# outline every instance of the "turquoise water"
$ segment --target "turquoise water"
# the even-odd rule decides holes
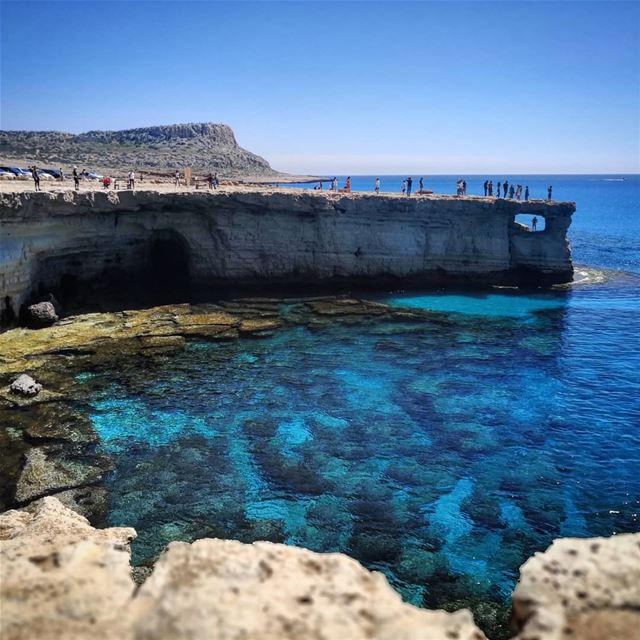
[[[505,614],[520,564],[559,536],[593,536],[640,530],[640,276],[619,274],[604,284],[578,286],[571,290],[530,293],[514,291],[397,293],[380,297],[389,304],[439,312],[425,322],[290,327],[266,339],[221,343],[191,342],[183,353],[161,360],[131,361],[124,366],[87,373],[91,417],[116,468],[107,479],[112,496],[109,524],[134,526],[140,535],[133,547],[135,563],[151,562],[169,541],[214,537],[280,541],[322,551],[343,551],[385,574],[408,601],[428,607],[471,607],[492,637],[506,636]],[[574,250],[588,263],[640,273],[640,181],[625,183],[600,181],[593,210],[579,204],[572,233]],[[586,198],[596,180],[571,177],[566,184]],[[553,180],[562,198],[562,179]]]
[[[108,481],[113,495],[110,524],[135,526],[140,536],[134,544],[134,561],[151,561],[171,539],[193,540],[205,536],[276,540],[321,551],[344,551],[372,568],[382,570],[409,601],[428,607],[508,602],[521,562],[558,536],[608,535],[640,528],[640,320],[637,279],[569,291],[526,295],[518,294],[394,296],[386,299],[392,304],[440,309],[449,313],[418,324],[386,323],[310,330],[304,327],[289,328],[267,339],[223,343],[191,342],[184,353],[141,369],[139,364],[94,374],[104,378],[101,392],[92,397],[92,418],[117,466]]]

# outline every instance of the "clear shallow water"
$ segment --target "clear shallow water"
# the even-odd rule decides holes
[[[277,540],[321,551],[344,551],[372,568],[382,570],[409,601],[426,606],[471,606],[478,612],[483,603],[507,604],[521,562],[558,536],[606,535],[640,529],[640,306],[637,281],[531,295],[520,294],[393,296],[386,300],[392,304],[439,309],[448,313],[426,323],[335,326],[320,330],[294,327],[267,339],[220,343],[192,342],[182,354],[140,369],[139,363],[99,374],[101,392],[91,397],[92,419],[116,465],[108,483],[114,496],[109,524],[135,526],[134,561],[150,561],[171,539],[191,540],[206,536]]]
[[[184,353],[161,361],[137,362],[80,376],[90,384],[90,414],[116,467],[108,479],[113,498],[109,523],[136,527],[140,538],[133,544],[134,562],[150,562],[169,541],[218,536],[245,540],[271,539],[323,551],[342,551],[385,573],[408,601],[429,607],[472,607],[480,624],[494,637],[505,636],[507,606],[521,563],[557,536],[588,536],[640,530],[640,277],[631,275],[604,284],[531,294],[510,291],[392,294],[383,299],[390,304],[439,311],[434,321],[417,324],[333,325],[320,330],[293,327],[267,339],[221,343],[191,342]],[[556,199],[575,199],[579,207],[570,231],[576,262],[640,274],[640,178],[616,181],[594,176],[523,177],[535,197],[552,182]],[[426,179],[426,186],[444,194],[455,189],[455,176]],[[355,190],[373,187],[372,178],[354,177]],[[483,178],[469,178],[469,193],[479,193]],[[383,189],[392,185],[401,178],[383,177]]]
[[[484,179],[492,179],[495,186],[506,178],[510,184],[529,185],[531,198],[546,198],[548,185],[553,185],[553,197],[557,200],[576,201],[577,208],[569,233],[575,262],[580,264],[640,273],[640,175],[604,175],[452,176],[425,176],[425,188],[441,194],[455,194],[457,180],[463,178],[467,179],[469,195],[482,195]],[[352,190],[357,191],[374,191],[375,176],[352,176]],[[382,191],[401,192],[401,181],[407,176],[381,176]],[[414,175],[413,190],[417,189],[420,176]],[[339,187],[344,185],[345,176],[339,176]],[[313,188],[314,185],[291,185],[289,186]]]

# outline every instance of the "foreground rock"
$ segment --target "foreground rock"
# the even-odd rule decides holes
[[[27,397],[32,397],[37,395],[42,389],[42,385],[38,383],[31,377],[25,374],[21,374],[16,380],[14,380],[10,386],[11,393]]]
[[[0,516],[0,549],[3,571],[1,588],[4,640],[104,639],[277,640],[331,639],[440,640],[482,640],[485,636],[474,626],[470,612],[427,611],[404,604],[380,574],[368,572],[355,561],[341,554],[317,554],[303,549],[268,543],[244,544],[234,541],[204,539],[192,544],[172,543],[140,590],[135,594],[129,563],[129,544],[136,532],[127,528],[97,530],[54,498],[45,498],[24,511],[10,511]]]
[[[95,529],[82,517],[65,507],[55,498],[46,498],[28,511],[10,511],[0,515],[0,562],[2,569],[0,596],[2,603],[2,640],[65,640],[126,638],[129,630],[122,612],[131,600],[135,586],[130,576],[128,544],[136,535],[134,530],[127,528]]]
[[[607,538],[577,539],[557,539],[546,552],[537,554],[522,566],[520,581],[513,595],[513,618],[518,631],[517,640],[603,640],[607,638],[618,640],[637,640],[640,636],[640,534],[625,534]]]

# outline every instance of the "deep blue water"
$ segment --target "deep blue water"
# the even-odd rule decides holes
[[[576,201],[577,209],[569,232],[575,263],[640,273],[640,175],[621,175],[541,175],[463,176],[424,176],[425,188],[441,194],[456,194],[456,180],[464,178],[468,183],[467,195],[483,195],[483,184],[486,179],[492,179],[495,187],[506,178],[510,184],[529,185],[531,198],[546,198],[548,185],[553,185],[553,198],[557,200]],[[374,191],[375,176],[352,176],[352,191]],[[381,190],[400,193],[403,176],[381,176]],[[413,175],[413,190],[417,189],[420,176]],[[346,176],[339,176],[339,186],[343,187]],[[314,185],[291,185],[297,187],[313,188]]]
[[[85,374],[101,389],[91,396],[92,418],[116,467],[108,481],[114,498],[109,523],[136,527],[135,561],[151,560],[170,540],[211,536],[284,541],[322,551],[343,551],[386,574],[407,600],[426,606],[476,606],[480,602],[507,603],[522,561],[560,536],[588,536],[640,530],[640,276],[620,274],[604,284],[579,286],[571,290],[533,293],[497,289],[485,293],[435,292],[381,295],[389,304],[435,310],[434,319],[413,324],[391,323],[286,329],[269,338],[224,343],[190,342],[185,352],[162,361]],[[572,238],[581,262],[640,273],[639,221],[640,183],[636,177],[622,183],[587,178],[553,178],[557,197],[579,201]]]

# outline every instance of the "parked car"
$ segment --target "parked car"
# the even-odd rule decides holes
[[[11,173],[16,177],[22,175],[21,173],[21,169],[20,169],[16,167],[0,167],[0,170]]]
[[[61,173],[59,169],[41,169],[42,172],[51,176],[55,179],[60,179],[61,175]]]
[[[0,179],[7,180],[12,179],[10,180],[14,180],[16,177],[14,173],[0,169]]]

